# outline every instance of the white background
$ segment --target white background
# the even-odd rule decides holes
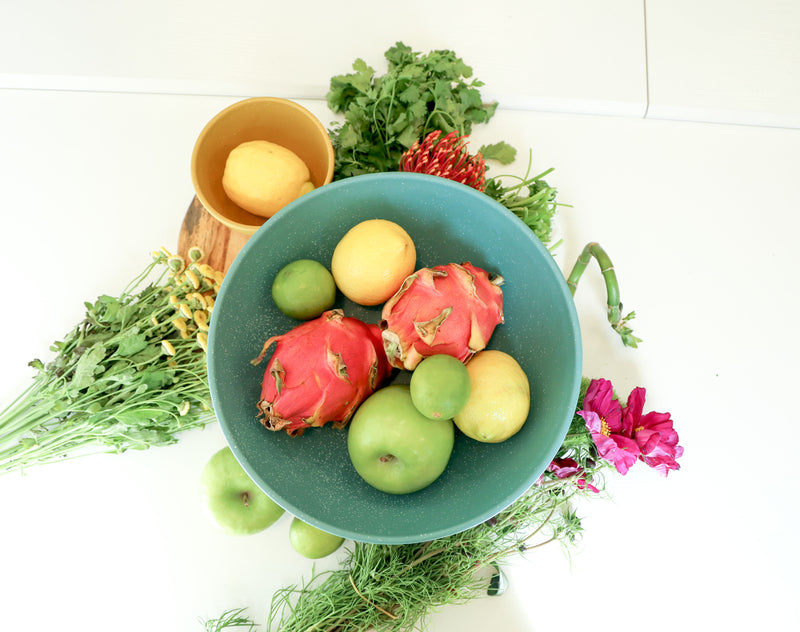
[[[635,308],[634,332],[645,340],[638,350],[623,348],[605,321],[602,283],[591,265],[576,295],[584,342],[584,375],[607,377],[624,394],[636,385],[647,387],[647,409],[671,412],[686,451],[681,470],[664,479],[642,465],[608,483],[610,496],[581,506],[586,535],[569,557],[557,548],[536,550],[510,567],[511,586],[506,595],[445,609],[431,619],[435,632],[486,628],[535,632],[562,629],[794,629],[798,620],[798,469],[795,464],[798,316],[797,250],[800,150],[800,10],[795,2],[652,0],[463,3],[265,2],[113,2],[35,0],[0,5],[0,188],[3,220],[0,403],[7,403],[33,375],[26,365],[81,319],[83,301],[121,290],[160,245],[174,250],[182,217],[193,196],[188,165],[195,137],[215,112],[244,96],[269,95],[297,99],[328,125],[334,118],[323,101],[331,75],[346,73],[357,56],[380,70],[383,52],[398,39],[420,51],[454,49],[486,84],[483,95],[501,103],[495,119],[473,132],[473,144],[506,140],[520,149],[519,174],[531,148],[536,169],[556,168],[549,180],[567,205],[559,214],[557,262],[566,273],[586,241],[598,240],[616,265],[626,311]],[[256,537],[235,538],[217,533],[201,516],[196,485],[202,464],[225,443],[218,426],[183,435],[178,445],[129,454],[93,456],[0,478],[2,563],[0,574],[0,628],[14,631],[201,630],[199,620],[241,606],[262,624],[275,589],[308,577],[313,565],[288,547],[288,516]],[[316,567],[336,567],[337,555]]]

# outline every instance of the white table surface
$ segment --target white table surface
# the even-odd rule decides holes
[[[475,130],[473,144],[508,140],[525,154],[532,147],[536,168],[556,167],[549,180],[568,207],[559,214],[557,263],[566,273],[586,241],[599,240],[615,261],[626,311],[635,308],[634,332],[645,340],[638,350],[624,348],[606,325],[600,276],[591,266],[575,295],[584,343],[584,375],[608,377],[623,394],[638,385],[646,387],[648,409],[671,412],[685,450],[681,469],[665,479],[643,466],[609,481],[609,497],[581,505],[585,536],[569,556],[557,547],[538,549],[510,566],[507,594],[445,609],[433,617],[431,629],[440,632],[486,629],[546,632],[572,626],[602,632],[619,629],[793,629],[799,619],[798,473],[793,448],[799,420],[794,404],[800,304],[796,271],[800,192],[796,184],[800,150],[798,86],[777,78],[798,76],[800,45],[785,38],[797,24],[794,4],[774,2],[749,43],[771,70],[750,87],[736,83],[720,49],[749,21],[742,6],[716,25],[725,35],[701,48],[697,39],[680,48],[664,2],[648,2],[647,34],[662,33],[646,64],[643,3],[619,1],[603,12],[590,2],[564,2],[561,11],[543,3],[494,3],[495,24],[482,12],[409,5],[418,12],[375,18],[358,2],[285,9],[286,23],[304,25],[288,34],[244,1],[235,17],[214,15],[208,3],[74,3],[37,1],[3,8],[0,66],[0,190],[2,194],[3,350],[0,362],[0,404],[7,403],[32,377],[27,365],[80,320],[83,301],[120,290],[160,246],[175,248],[180,223],[193,194],[188,167],[193,141],[209,117],[243,96],[266,94],[296,98],[327,124],[334,118],[323,101],[328,79],[360,56],[377,66],[385,48],[400,39],[420,50],[450,47],[471,63],[501,106],[492,122]],[[177,445],[121,455],[91,456],[0,478],[2,563],[0,574],[0,629],[12,631],[201,631],[199,620],[242,606],[261,624],[275,589],[308,577],[313,563],[297,556],[288,544],[288,516],[261,534],[239,539],[216,532],[201,516],[197,486],[200,468],[225,443],[218,425],[183,435]],[[681,95],[666,69],[677,72],[691,43],[696,68],[722,67],[715,104],[698,97],[696,76]],[[685,114],[649,115],[671,102]],[[597,71],[606,63],[619,70],[598,82]],[[752,125],[726,124],[744,111]],[[336,567],[340,553],[316,566]],[[730,43],[732,60],[748,57]]]

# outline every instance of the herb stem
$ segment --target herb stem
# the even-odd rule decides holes
[[[424,554],[411,561],[401,572],[405,572],[406,570],[410,569],[419,564],[445,551],[447,547],[440,547]]]
[[[534,545],[526,546],[525,549],[526,551],[535,549],[553,542],[557,540],[558,539],[554,536],[542,542],[541,542]]]
[[[364,601],[378,610],[384,614],[388,617],[395,620],[399,617],[379,606],[364,596],[358,589],[354,581],[351,572],[348,576],[350,582],[353,588],[356,592]]]

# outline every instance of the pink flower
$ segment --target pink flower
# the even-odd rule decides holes
[[[639,458],[649,466],[655,469],[665,477],[670,470],[677,470],[681,468],[676,459],[683,455],[683,447],[678,445],[679,437],[673,426],[673,422],[669,413],[650,412],[642,415],[645,398],[645,389],[640,387],[633,390],[628,397],[628,401],[623,413],[624,422],[632,428],[632,437],[639,447],[641,454]]]
[[[548,467],[548,471],[554,473],[558,479],[563,479],[577,476],[576,485],[579,489],[588,489],[595,493],[599,493],[599,490],[588,482],[583,470],[576,461],[570,458],[557,458],[552,461]]]
[[[641,455],[641,448],[632,438],[633,432],[632,419],[623,415],[620,403],[613,395],[612,383],[604,379],[595,379],[590,382],[584,400],[583,410],[577,412],[584,420],[601,457],[614,465],[618,472],[624,475]]]
[[[677,459],[683,455],[684,449],[678,445],[679,438],[669,413],[650,412],[643,414],[646,390],[640,386],[632,390],[624,408],[613,395],[613,388],[609,380],[597,379],[591,381],[584,399],[583,410],[577,412],[584,420],[601,457],[613,464],[623,476],[638,459],[665,476],[672,470],[680,469]]]

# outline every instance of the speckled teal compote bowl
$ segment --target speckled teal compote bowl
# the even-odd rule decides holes
[[[572,418],[580,384],[582,365],[580,332],[575,307],[564,278],[551,255],[530,229],[507,209],[477,190],[439,177],[399,172],[359,176],[328,184],[294,201],[263,225],[246,244],[229,269],[215,305],[209,338],[208,372],[215,411],[231,449],[254,481],[288,512],[324,530],[358,541],[394,544],[420,542],[457,533],[490,518],[518,498],[539,477],[559,449]],[[527,373],[532,390],[530,416],[520,432],[501,444],[483,444],[457,433],[454,450],[445,473],[429,487],[408,495],[390,495],[372,488],[360,478],[349,461],[346,443],[348,429],[310,428],[299,438],[265,429],[257,418],[260,387],[265,364],[251,365],[268,337],[287,331],[300,323],[283,315],[271,301],[271,281],[282,266],[298,258],[313,258],[328,266],[337,241],[356,223],[371,218],[391,219],[405,228],[414,240],[418,252],[417,267],[467,261],[503,277],[505,323],[498,326],[488,346],[511,354]],[[336,305],[347,315],[377,324],[381,307],[365,308],[340,297]],[[393,380],[407,380],[408,373],[398,373]]]

